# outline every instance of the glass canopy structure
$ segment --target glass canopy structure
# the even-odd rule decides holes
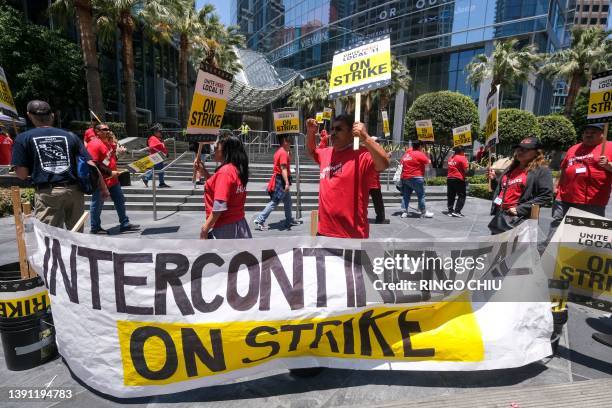
[[[235,74],[231,85],[227,109],[234,112],[248,112],[258,110],[275,101],[287,95],[293,86],[295,81],[300,73],[288,68],[276,68],[271,65],[262,54],[251,50],[239,49],[237,51],[242,66],[242,70]]]

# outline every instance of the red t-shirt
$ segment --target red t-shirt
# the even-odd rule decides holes
[[[241,182],[237,168],[231,163],[222,166],[206,181],[204,199],[206,212],[207,219],[212,211],[215,200],[225,202],[227,206],[227,210],[223,211],[215,224],[217,227],[239,221],[244,218],[245,214],[244,208],[247,194],[246,188]]]
[[[12,151],[13,141],[8,135],[0,133],[0,165],[10,165],[12,157]]]
[[[107,143],[96,137],[90,140],[87,146],[87,150],[93,161],[103,164],[112,170],[117,170],[116,145],[112,143]],[[118,176],[111,176],[104,179],[106,184],[109,188],[117,184],[118,184]]]
[[[158,138],[154,135],[151,135],[148,139],[147,144],[149,148],[149,153],[152,154],[159,152],[161,152],[167,155],[168,151],[164,143]]]
[[[329,146],[328,139],[329,137],[326,130],[324,128],[320,133],[320,142],[318,146],[320,148],[325,148]]]
[[[518,205],[520,198],[526,186],[527,178],[527,172],[523,169],[517,167],[508,174],[502,176],[500,192],[498,196],[498,201],[502,199],[501,205],[504,210]],[[505,189],[505,195],[503,194]]]
[[[281,165],[285,165],[287,169],[289,178],[291,174],[290,171],[290,156],[288,151],[281,147],[275,152],[273,160],[274,164],[273,167],[273,171],[274,175],[282,175],[282,170]]]
[[[370,153],[364,148],[354,151],[351,146],[339,151],[331,147],[315,149],[314,158],[320,167],[319,204],[319,215],[318,232],[325,236],[343,238],[369,238],[369,227],[367,216],[369,193],[373,178],[376,172],[373,160]]]
[[[402,170],[401,179],[406,179],[418,177],[424,177],[425,173],[425,169],[426,165],[430,163],[429,157],[424,153],[418,150],[408,150],[404,155],[401,160],[403,168]]]
[[[88,128],[84,133],[84,141],[86,144],[90,142],[93,139],[97,137],[95,133],[94,128]]]
[[[468,162],[465,156],[461,154],[455,154],[448,159],[448,171],[447,178],[451,178],[456,179],[465,180],[465,173],[468,168]]]
[[[577,204],[584,204],[603,207],[607,205],[610,197],[612,186],[612,174],[599,166],[598,162],[601,155],[602,144],[595,146],[586,146],[581,143],[570,148],[561,164],[562,175],[558,190],[556,199],[565,202]],[[612,142],[606,142],[605,154],[610,162],[612,162]]]

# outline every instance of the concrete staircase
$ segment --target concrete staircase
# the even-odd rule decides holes
[[[157,211],[167,211],[171,212],[180,211],[204,211],[203,196],[203,186],[193,186],[192,181],[192,155],[188,153],[181,159],[165,172],[165,180],[172,188],[157,189]],[[251,154],[250,161],[250,176],[246,207],[246,211],[261,211],[269,201],[269,196],[266,191],[266,187],[272,172],[272,160],[273,152]],[[318,209],[318,191],[319,175],[318,166],[313,163],[311,159],[301,155],[300,172],[301,205],[303,212]],[[153,198],[151,184],[145,187],[139,174],[133,174],[131,178],[132,186],[124,186],[123,190],[126,200],[127,211],[153,211]],[[383,197],[387,211],[399,211],[401,197],[392,182],[388,190],[386,184],[387,174],[383,173],[381,177]],[[440,201],[446,199],[445,187],[427,187],[427,201]],[[297,204],[295,163],[293,163],[293,180],[292,195],[294,206]],[[119,159],[119,168],[125,168],[131,160],[131,155]],[[109,200],[104,203],[104,210],[114,210],[113,202]],[[215,164],[208,161],[205,166],[211,171]],[[177,146],[177,155],[184,151],[184,146]],[[416,207],[416,195],[413,195],[412,207]],[[279,205],[276,211],[283,211],[283,206]],[[86,200],[86,207],[89,208],[89,196]],[[390,169],[389,174],[391,179],[394,171]]]

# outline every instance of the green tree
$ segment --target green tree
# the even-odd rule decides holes
[[[540,70],[543,75],[549,78],[561,78],[570,83],[564,113],[569,119],[572,113],[579,90],[590,80],[593,74],[612,68],[612,41],[608,38],[612,33],[612,31],[607,31],[594,27],[581,28],[577,27],[572,30],[572,37],[571,46],[550,55]]]
[[[499,138],[498,152],[508,154],[511,152],[513,146],[521,142],[526,137],[531,136],[540,137],[540,127],[536,118],[531,112],[518,109],[511,108],[509,109],[500,109],[498,126]]]
[[[117,28],[120,34],[122,59],[123,87],[127,135],[133,137],[137,136],[138,124],[136,105],[136,93],[134,77],[134,64],[133,35],[135,30],[146,21],[143,16],[148,16],[148,20],[154,15],[164,13],[169,1],[162,0],[94,0],[94,12],[96,24],[102,39],[108,41],[114,39]]]
[[[328,98],[329,85],[327,81],[322,79],[313,79],[309,81],[304,81],[301,86],[292,88],[292,90],[288,100],[289,105],[297,107],[301,109],[304,117],[314,117],[315,113],[322,110]]]
[[[519,48],[519,39],[509,39],[495,42],[495,47],[491,55],[480,54],[475,56],[465,69],[468,75],[467,80],[475,89],[487,79],[491,79],[491,93],[498,84],[502,90],[508,91],[517,84],[528,80],[530,74],[536,73],[538,69],[537,64],[542,60],[542,56],[537,53],[537,48],[533,43]]]
[[[571,114],[569,118],[572,123],[577,134],[579,137],[587,124],[588,100],[590,92],[589,87],[582,87],[579,91],[575,100],[574,107]]]
[[[211,14],[202,21],[203,32],[196,42],[195,40],[192,60],[196,69],[203,62],[207,64],[213,65],[221,69],[234,74],[241,70],[242,66],[235,48],[245,46],[245,37],[239,31],[239,26],[232,26],[224,27],[216,14]]]
[[[540,129],[540,137],[545,150],[565,150],[576,143],[576,132],[572,123],[565,117],[561,115],[549,115],[537,117],[538,124]]]
[[[19,112],[23,115],[28,101],[32,99],[48,100],[60,121],[64,121],[75,108],[85,107],[82,101],[86,100],[83,62],[79,46],[64,37],[61,32],[27,22],[24,15],[12,7],[0,4],[0,64],[4,69]]]
[[[413,140],[417,139],[415,121],[431,119],[433,127],[435,140],[435,146],[432,153],[432,163],[434,167],[441,167],[442,162],[452,147],[452,129],[463,125],[472,124],[472,139],[478,138],[480,127],[478,111],[472,99],[460,93],[447,91],[441,91],[422,95],[416,99],[405,115],[404,130],[405,137]]]
[[[64,20],[70,17],[76,17],[76,21],[81,47],[83,62],[85,66],[85,74],[87,87],[88,101],[88,107],[100,118],[104,121],[105,115],[105,110],[99,68],[97,48],[97,41],[93,19],[93,8],[91,0],[57,0],[51,4],[50,12]]]

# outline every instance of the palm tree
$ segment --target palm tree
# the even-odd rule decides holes
[[[612,32],[593,27],[581,28],[577,27],[572,30],[572,39],[570,48],[564,49],[550,55],[540,71],[543,75],[549,78],[562,78],[569,82],[569,89],[564,112],[565,116],[570,117],[574,108],[576,97],[581,87],[585,85],[593,74],[610,69],[612,65],[612,41],[607,38]]]
[[[126,131],[129,136],[133,137],[137,136],[138,126],[136,104],[136,94],[134,78],[134,67],[133,34],[137,27],[145,22],[144,15],[149,17],[156,14],[163,14],[168,11],[164,8],[170,1],[156,0],[94,0],[94,13],[97,27],[102,38],[108,41],[114,37],[117,29],[119,30],[121,42],[122,58],[123,86],[125,105]]]
[[[177,0],[168,2],[158,13],[156,9],[148,9],[144,14],[145,19],[162,40],[170,41],[177,36],[179,43],[178,71],[179,117],[181,126],[185,126],[188,113],[188,65],[192,51],[193,44],[202,41],[207,17],[214,11],[214,6],[206,4],[197,12],[195,6],[195,0]]]
[[[323,79],[311,79],[313,80],[303,82],[301,87],[294,87],[288,99],[288,103],[292,106],[297,107],[301,109],[305,117],[312,117],[317,111],[322,110],[328,98],[329,85],[327,81]]]
[[[217,67],[233,74],[237,73],[242,67],[235,47],[245,47],[245,37],[239,33],[239,26],[233,26],[224,27],[215,13],[203,19],[202,24],[203,31],[198,40],[194,42],[192,57],[192,61],[196,69],[202,62],[213,65]]]
[[[93,21],[93,8],[91,0],[59,0],[52,3],[50,8],[50,12],[61,18],[76,16],[76,21],[78,29],[84,64],[86,69],[86,78],[88,97],[88,107],[100,118],[104,121],[105,112],[99,68],[96,44],[97,44]]]
[[[537,64],[541,61],[542,56],[537,53],[537,48],[535,44],[530,44],[518,49],[519,39],[510,39],[495,42],[495,48],[490,57],[483,54],[476,55],[465,69],[468,75],[467,80],[474,88],[478,87],[481,83],[487,79],[491,78],[491,92],[494,91],[497,85],[501,86],[502,90],[510,88],[516,84],[528,80],[530,74],[537,72],[538,68]]]

